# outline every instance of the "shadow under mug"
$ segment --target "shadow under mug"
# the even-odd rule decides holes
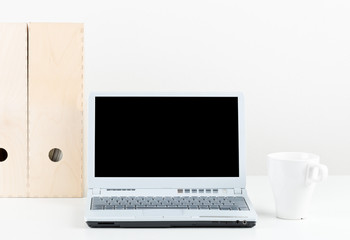
[[[311,153],[295,152],[280,152],[268,154],[268,173],[274,197],[276,209],[276,217],[284,219],[302,219],[307,217],[308,212],[315,185],[315,183],[325,180],[328,175],[328,167],[319,163],[320,159],[319,156]]]

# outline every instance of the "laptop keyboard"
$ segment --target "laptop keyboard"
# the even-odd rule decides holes
[[[212,196],[204,197],[199,197],[196,196],[192,197],[92,197],[91,208],[93,210],[118,210],[153,209],[192,209],[219,210],[250,211],[245,201],[244,197],[216,197]]]

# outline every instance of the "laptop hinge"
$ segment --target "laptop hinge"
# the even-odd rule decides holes
[[[100,195],[101,193],[101,189],[99,188],[93,188],[92,191],[92,195]]]
[[[242,189],[240,188],[234,188],[234,194],[242,194]]]

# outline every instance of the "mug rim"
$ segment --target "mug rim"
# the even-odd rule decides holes
[[[319,155],[313,153],[303,152],[275,152],[267,155],[270,160],[288,161],[295,162],[300,162],[314,160],[318,160],[320,159]]]

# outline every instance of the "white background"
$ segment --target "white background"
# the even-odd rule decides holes
[[[278,151],[308,151],[321,155],[321,161],[329,166],[330,174],[350,174],[350,0],[296,0],[292,1],[270,0],[224,1],[162,0],[86,1],[80,0],[38,1],[0,0],[0,22],[7,22],[85,22],[85,96],[92,90],[126,91],[244,91],[246,98],[247,152],[248,174],[266,174],[266,153]]]

